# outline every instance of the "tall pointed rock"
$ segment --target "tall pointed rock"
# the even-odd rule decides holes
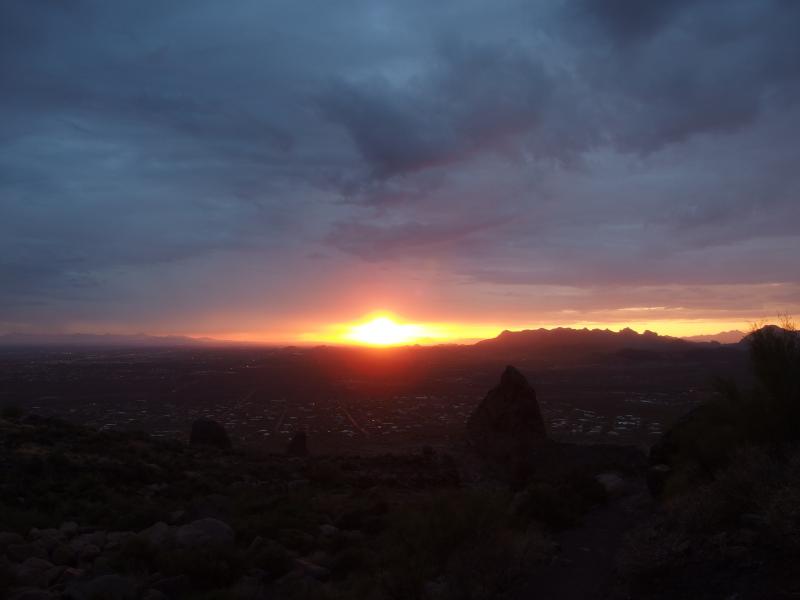
[[[547,440],[546,427],[537,400],[535,391],[522,374],[512,366],[507,366],[501,377],[500,383],[488,393],[469,418],[467,424],[467,437],[472,447],[482,456],[500,459],[518,457],[526,454],[536,446]]]

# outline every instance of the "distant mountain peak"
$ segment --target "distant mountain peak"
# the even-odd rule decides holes
[[[230,342],[205,337],[201,338],[173,335],[156,336],[141,333],[135,334],[114,334],[110,333],[96,334],[85,333],[55,334],[8,333],[0,335],[0,346],[23,346],[27,347],[42,346],[51,346],[142,347],[191,346],[209,344],[225,344]]]
[[[475,344],[477,348],[518,349],[578,348],[601,352],[606,351],[611,352],[623,349],[658,349],[668,346],[688,345],[688,342],[669,336],[663,336],[649,330],[639,333],[628,327],[617,332],[606,329],[576,329],[559,327],[551,329],[544,328],[516,331],[505,330],[495,338],[484,340]]]
[[[682,339],[692,342],[703,343],[716,342],[722,344],[733,344],[738,343],[747,335],[745,332],[738,330],[730,330],[712,334],[703,334],[683,337]]]

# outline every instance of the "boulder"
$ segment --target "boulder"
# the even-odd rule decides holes
[[[137,535],[132,532],[126,531],[111,532],[106,535],[106,550],[113,550],[125,545],[128,541]]]
[[[34,543],[14,544],[9,545],[6,549],[6,554],[11,561],[22,562],[29,558],[34,557],[43,559],[47,559],[47,550],[41,542],[32,542]]]
[[[86,544],[81,548],[80,553],[80,561],[82,562],[89,563],[93,562],[96,558],[100,556],[101,552],[100,548],[94,544]]]
[[[25,560],[16,570],[16,577],[18,581],[26,585],[37,586],[44,586],[47,582],[47,572],[55,566],[48,561],[40,558],[30,557]]]
[[[66,537],[69,538],[73,537],[79,533],[79,527],[77,523],[71,521],[62,523],[59,529],[62,534]]]
[[[190,440],[190,444],[195,445],[202,445],[214,447],[222,449],[231,449],[231,442],[223,426],[213,420],[205,418],[201,418],[194,421],[191,432]]]
[[[12,532],[0,532],[0,551],[4,550],[10,545],[18,545],[26,543],[24,539],[20,534]]]
[[[306,489],[310,487],[310,481],[307,479],[298,479],[287,482],[287,491],[290,493],[296,493]]]
[[[624,495],[627,491],[628,487],[627,482],[619,474],[612,472],[597,474],[594,479],[603,487],[605,492],[608,497],[612,497]]]
[[[283,546],[302,553],[306,553],[311,551],[315,547],[316,541],[314,536],[302,530],[290,528],[286,528],[278,531],[278,540]]]
[[[308,456],[307,441],[307,435],[305,431],[299,431],[294,434],[287,447],[286,453],[288,456],[299,457],[304,457]]]
[[[69,585],[65,591],[66,598],[84,599],[101,598],[104,600],[135,600],[137,597],[137,587],[135,581],[127,577],[115,574],[98,576],[88,581],[75,581]]]
[[[160,521],[138,533],[138,535],[153,546],[160,546],[167,542],[171,535],[171,528],[165,523]]]
[[[195,547],[209,544],[216,545],[228,545],[234,543],[235,536],[233,530],[225,523],[217,519],[209,518],[204,518],[189,523],[178,528],[176,536],[176,540],[179,545],[186,547]]]
[[[672,474],[672,469],[668,464],[659,463],[649,467],[646,474],[646,481],[648,489],[654,498],[660,498],[664,492],[667,482]]]
[[[329,569],[323,567],[308,560],[307,559],[295,559],[295,566],[298,574],[304,577],[320,581],[323,581],[329,578],[331,573]]]
[[[487,458],[506,459],[523,457],[529,454],[531,450],[547,441],[547,433],[534,390],[523,375],[514,366],[507,366],[501,377],[500,383],[490,391],[470,416],[467,423],[467,438],[473,449],[480,455]]]
[[[8,600],[57,600],[58,596],[57,595],[41,589],[35,588],[21,588],[23,589],[18,589],[10,596]]]
[[[319,526],[320,535],[323,537],[331,537],[335,536],[339,534],[339,530],[336,526],[329,524],[323,524]]]
[[[53,566],[45,572],[44,576],[44,580],[45,586],[49,588],[54,585],[62,578],[63,574],[68,567],[60,566]]]
[[[70,545],[61,543],[51,552],[51,560],[55,565],[74,566],[77,562],[77,553]]]
[[[159,592],[170,598],[177,598],[182,597],[186,594],[190,587],[190,583],[189,578],[185,575],[174,575],[176,576],[163,577],[154,581],[150,584],[151,589]]]

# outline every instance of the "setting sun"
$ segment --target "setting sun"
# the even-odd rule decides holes
[[[386,316],[380,316],[365,323],[353,326],[346,335],[347,339],[358,343],[374,345],[389,345],[410,343],[424,336],[424,328],[418,325],[408,324],[401,324]]]

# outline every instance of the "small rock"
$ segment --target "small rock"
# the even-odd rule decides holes
[[[47,570],[45,574],[45,586],[49,587],[53,586],[62,576],[67,567],[62,566],[54,566]]]
[[[93,544],[87,544],[82,547],[80,553],[80,560],[83,562],[89,563],[95,560],[101,553],[101,549],[97,546]]]
[[[175,524],[181,523],[185,520],[187,516],[187,512],[184,510],[177,510],[170,513],[169,518],[170,523]]]
[[[305,431],[299,431],[294,434],[287,447],[286,454],[292,457],[304,457],[308,456],[307,441],[307,435]]]
[[[17,580],[26,585],[35,586],[42,586],[46,584],[46,573],[55,566],[48,561],[37,557],[29,557],[17,568],[16,573]]]
[[[74,580],[83,577],[85,574],[85,570],[77,568],[67,567],[62,572],[59,578],[59,583],[67,583]]]
[[[138,535],[146,540],[154,546],[159,546],[165,543],[170,536],[171,530],[169,526],[165,523],[160,521],[149,527],[141,531]]]
[[[11,532],[0,532],[0,550],[4,550],[10,545],[20,545],[25,543],[25,540],[20,534]]]
[[[169,600],[169,597],[162,592],[158,590],[151,588],[144,593],[141,600]]]
[[[89,534],[88,538],[91,543],[97,546],[102,549],[106,545],[107,539],[107,533],[102,530],[98,530]]]
[[[51,554],[51,560],[55,565],[74,566],[77,562],[77,554],[73,548],[67,544],[62,543],[54,548]]]
[[[306,553],[312,550],[315,545],[315,540],[314,536],[298,529],[281,529],[278,533],[278,541],[285,546],[302,553]]]
[[[66,537],[69,538],[73,537],[78,534],[79,528],[78,523],[71,521],[62,523],[59,529],[62,534]]]
[[[264,586],[260,577],[244,576],[235,583],[231,590],[232,595],[237,598],[264,598]]]
[[[425,597],[433,599],[438,598],[443,598],[447,589],[446,581],[444,577],[440,577],[429,581],[424,584]]]
[[[649,468],[646,475],[646,483],[651,494],[654,498],[658,498],[663,494],[666,483],[672,473],[672,470],[670,466],[666,464],[656,464]]]
[[[295,559],[295,565],[302,576],[320,581],[324,581],[330,577],[330,570],[307,560],[301,559]]]
[[[151,588],[163,593],[168,597],[182,597],[187,591],[189,587],[189,580],[186,575],[176,575],[178,576],[165,577],[155,581],[151,584]]]
[[[757,529],[765,527],[768,523],[767,517],[763,515],[755,513],[744,513],[739,516],[739,521],[744,525],[752,527]]]
[[[215,447],[223,449],[231,449],[231,442],[223,426],[214,420],[203,418],[195,420],[192,426],[190,440],[190,445],[203,445]]]
[[[310,484],[309,480],[305,479],[298,479],[288,482],[287,487],[287,491],[290,493],[294,493],[308,488]]]
[[[10,596],[8,600],[55,600],[57,596],[47,591],[35,588],[26,588],[22,589],[18,589]]]
[[[235,537],[233,530],[225,523],[217,519],[209,518],[196,520],[177,529],[176,539],[179,545],[188,547],[205,545],[206,544],[214,544],[225,545],[234,543]]]
[[[627,489],[627,483],[622,477],[615,473],[609,473],[596,474],[595,480],[603,486],[607,496],[614,497],[623,495]]]
[[[87,582],[76,581],[67,587],[67,597],[86,598],[101,598],[104,600],[135,600],[137,596],[136,584],[130,579],[120,575],[112,574],[97,577]]]
[[[35,542],[43,546],[46,551],[49,552],[59,544],[62,543],[65,537],[60,530],[52,528],[47,529],[37,530],[37,534],[35,538]]]
[[[733,545],[735,546],[726,546],[723,550],[723,556],[728,560],[733,560],[735,561],[740,560],[748,555],[749,551],[747,547],[743,546]]]
[[[332,537],[338,534],[340,530],[336,526],[329,524],[324,524],[319,527],[320,533],[323,537]]]
[[[92,570],[95,575],[99,575],[110,574],[115,572],[111,559],[108,556],[100,554],[94,561],[92,565]]]
[[[136,535],[132,532],[128,531],[122,532],[111,532],[107,534],[106,539],[106,546],[109,550],[117,548],[125,544],[125,543]]]
[[[11,561],[22,562],[29,558],[34,557],[42,559],[46,559],[48,554],[43,544],[38,542],[32,542],[34,543],[16,544],[9,545],[6,549],[6,554]]]

